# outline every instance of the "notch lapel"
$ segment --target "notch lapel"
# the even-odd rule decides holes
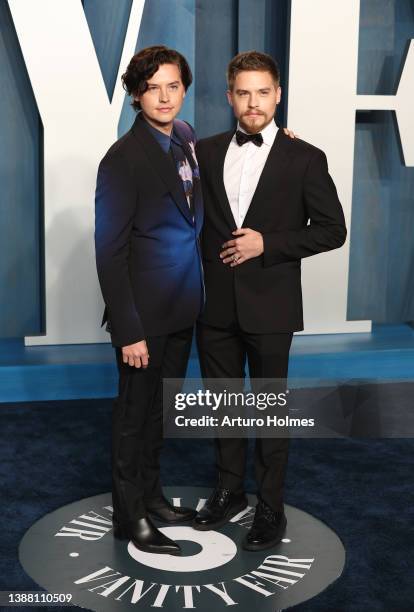
[[[226,154],[233,136],[235,132],[233,131],[225,133],[216,145],[216,151],[215,170],[214,174],[216,178],[215,185],[218,201],[221,207],[224,216],[231,230],[232,231],[236,229],[236,224],[231,209],[225,188],[224,181],[224,165]]]
[[[193,220],[184,191],[182,183],[169,157],[152,136],[138,115],[132,127],[132,131],[143,146],[144,151],[150,161],[152,166],[157,172],[173,198],[176,204],[189,223],[193,224]]]

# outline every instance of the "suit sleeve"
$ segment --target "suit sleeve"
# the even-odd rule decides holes
[[[326,155],[318,149],[310,161],[304,177],[303,200],[309,224],[298,230],[284,230],[263,234],[264,249],[263,258],[263,263],[265,267],[294,260],[298,260],[319,253],[337,248],[344,244],[347,233],[343,212],[333,180],[329,174]]]
[[[101,162],[98,171],[95,202],[95,245],[97,272],[104,301],[107,307],[112,343],[115,347],[122,347],[143,340],[145,336],[141,320],[135,306],[129,271],[129,261],[130,239],[135,212],[137,196],[136,182],[133,178],[132,171],[127,162],[120,154],[105,157]]]

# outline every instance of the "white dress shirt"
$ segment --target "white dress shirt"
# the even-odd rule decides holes
[[[234,134],[227,151],[224,164],[224,184],[228,199],[237,228],[241,227],[250,205],[271,148],[275,140],[278,128],[273,120],[261,131],[263,139],[263,144],[259,147],[251,141],[239,147]],[[238,125],[237,129],[244,132],[244,130]]]

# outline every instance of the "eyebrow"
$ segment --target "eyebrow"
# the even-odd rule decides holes
[[[249,90],[241,89],[237,89],[236,92],[237,94],[244,93],[250,93],[250,91]],[[270,91],[271,88],[269,87],[265,87],[257,90],[256,91],[262,92],[266,92]]]
[[[153,83],[147,83],[148,87],[159,87],[159,84]],[[178,86],[179,82],[178,80],[177,80],[167,84],[167,86],[175,85],[176,83]]]

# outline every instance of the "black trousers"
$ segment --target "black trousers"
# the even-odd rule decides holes
[[[119,392],[113,406],[112,433],[112,495],[115,521],[123,523],[146,516],[146,502],[162,495],[160,476],[160,454],[162,446],[163,429],[162,382],[163,378],[184,378],[191,347],[193,328],[162,336],[147,338],[149,356],[149,364],[146,369],[136,368],[123,363],[121,349],[115,349],[119,374]]]
[[[203,378],[221,378],[240,379],[245,377],[245,365],[247,357],[251,379],[287,379],[289,354],[293,333],[251,334],[243,331],[236,323],[229,328],[223,329],[200,323],[197,326],[197,343],[202,374]],[[283,488],[288,458],[289,438],[257,438],[255,442],[255,474],[259,497],[275,511],[280,511],[283,506]],[[220,486],[227,488],[237,493],[244,492],[244,483],[248,443],[247,439],[215,438],[215,454]]]

